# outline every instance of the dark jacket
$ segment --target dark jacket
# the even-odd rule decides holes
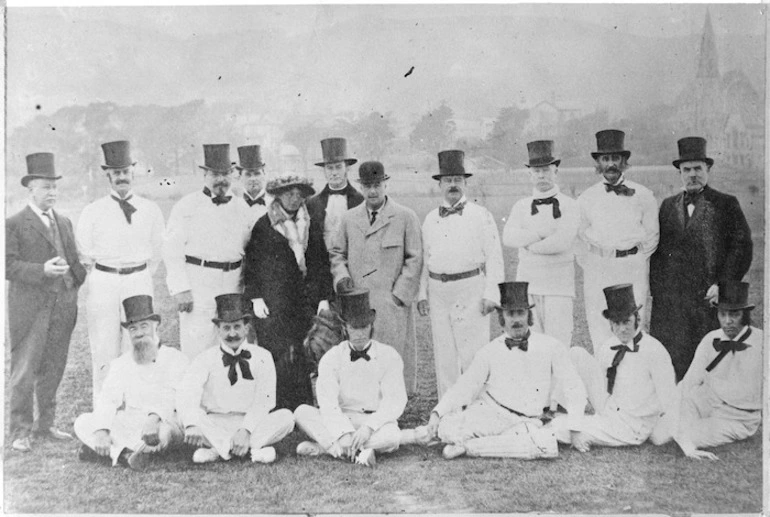
[[[311,225],[314,225],[321,230],[321,234],[323,237],[323,232],[328,201],[331,190],[327,184],[319,193],[310,198],[307,202],[307,207],[311,220]],[[347,198],[347,208],[350,209],[360,205],[364,200],[364,196],[359,192],[349,182],[343,190],[344,194]]]

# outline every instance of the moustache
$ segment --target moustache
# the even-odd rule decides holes
[[[116,180],[115,183],[116,185],[125,184],[129,184],[129,181],[127,180]]]
[[[228,342],[236,342],[240,341],[240,338],[236,336],[228,336],[224,339]]]
[[[617,166],[613,165],[612,165],[603,170],[605,171],[603,172],[608,172],[619,173],[621,172],[619,168]]]
[[[511,327],[514,329],[521,329],[525,327],[526,326],[522,323],[520,322],[516,322],[511,325]]]

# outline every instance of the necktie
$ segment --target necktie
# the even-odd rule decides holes
[[[375,222],[378,212],[377,210],[373,210],[371,213],[370,221],[370,225],[371,225]]]
[[[243,379],[252,380],[254,379],[248,361],[251,357],[251,353],[247,350],[241,350],[236,356],[223,351],[222,360],[224,366],[229,367],[228,376],[231,385],[234,385],[238,379],[235,366],[237,363],[240,367]]]
[[[260,205],[265,206],[265,203],[264,196],[262,196],[256,199],[251,199],[248,195],[244,194],[244,199],[247,203],[249,207],[251,207],[256,204]]]
[[[346,188],[342,188],[344,189],[337,190],[333,190],[329,189],[329,195],[346,195]]]
[[[131,215],[138,210],[128,201],[133,197],[130,195],[124,199],[111,195],[111,198],[117,202],[123,212],[126,219],[129,224],[131,224]]]
[[[538,211],[537,205],[552,204],[552,210],[553,218],[557,219],[561,217],[560,205],[558,199],[554,196],[546,198],[538,199],[533,199],[531,206],[531,215],[536,215]]]
[[[639,349],[639,341],[643,338],[643,333],[639,332],[633,339],[633,350],[630,350],[627,346],[623,344],[612,346],[611,349],[617,351],[612,361],[611,367],[607,369],[606,375],[608,380],[607,389],[610,395],[613,391],[618,367],[627,352],[637,353]]]
[[[204,187],[203,192],[206,196],[210,197],[213,203],[218,206],[219,205],[228,203],[231,199],[232,196],[224,196],[220,195],[212,197],[212,193],[208,187]]]
[[[635,189],[630,188],[622,183],[615,185],[605,184],[604,185],[607,193],[613,191],[616,195],[630,197],[634,195]]]
[[[51,211],[43,212],[43,214],[49,219],[49,232],[57,251],[58,256],[65,259],[65,252],[63,244],[56,221]],[[64,284],[69,288],[71,288],[75,285],[71,275],[71,271],[62,276]]]
[[[528,331],[526,336],[520,340],[516,340],[506,336],[505,343],[508,349],[511,350],[515,347],[519,348],[525,352],[528,350],[528,339],[530,336],[530,332]]]
[[[702,193],[702,190],[695,193],[691,193],[686,191],[684,194],[684,203],[685,207],[690,204],[696,205],[695,204],[700,197]]]
[[[371,360],[368,354],[368,350],[372,347],[370,346],[363,350],[359,351],[352,348],[350,350],[350,354],[351,362],[354,362],[361,358],[365,359],[367,361]]]
[[[454,214],[462,215],[464,209],[465,203],[459,203],[452,207],[448,207],[442,206],[439,207],[439,216],[443,218],[448,216]]]
[[[706,367],[706,371],[709,372],[715,368],[729,352],[733,352],[733,354],[738,351],[746,350],[747,346],[744,341],[751,335],[751,328],[749,327],[746,332],[738,341],[726,340],[722,340],[718,338],[714,339],[713,344],[714,349],[719,352],[716,358]]]

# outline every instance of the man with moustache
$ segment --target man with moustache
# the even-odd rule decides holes
[[[658,246],[659,230],[656,202],[651,191],[644,186],[626,179],[623,175],[629,166],[630,151],[624,149],[625,132],[610,129],[596,132],[597,152],[590,153],[596,162],[596,172],[602,175],[603,180],[585,190],[577,199],[581,214],[581,223],[578,235],[582,244],[577,259],[583,270],[585,309],[591,339],[594,347],[598,347],[613,336],[601,313],[606,308],[602,289],[612,285],[631,283],[635,294],[642,301],[647,299],[649,283],[649,258]],[[645,314],[640,312],[642,322]]]
[[[423,247],[423,264],[418,300],[418,311],[423,317],[430,314],[438,395],[443,396],[461,374],[468,369],[475,353],[489,341],[489,313],[495,309],[499,300],[498,283],[503,281],[504,273],[503,256],[496,223],[488,210],[468,200],[465,195],[466,179],[472,176],[464,169],[464,152],[459,149],[438,152],[439,174],[432,176],[438,181],[443,197],[442,204],[427,215],[422,225]]]
[[[663,200],[660,208],[659,219],[661,233],[659,246],[651,261],[651,287],[653,298],[650,331],[669,349],[678,379],[682,379],[690,364],[701,336],[719,326],[714,308],[717,301],[718,282],[740,281],[750,268],[753,248],[750,229],[737,199],[712,188],[708,183],[713,160],[706,155],[706,139],[698,137],[689,137],[678,140],[680,158],[672,163],[678,169],[685,191]]]
[[[327,250],[333,247],[334,238],[340,226],[343,214],[348,210],[361,204],[364,200],[363,195],[354,188],[348,181],[348,175],[349,167],[358,162],[355,158],[348,157],[346,139],[337,137],[321,140],[323,161],[314,165],[322,167],[328,184],[317,194],[307,201],[307,208],[313,225],[322,232]]]
[[[259,145],[250,145],[236,148],[239,154],[239,165],[235,166],[238,169],[241,183],[244,190],[243,199],[248,206],[249,218],[249,224],[252,229],[255,222],[266,213],[268,204],[270,200],[266,197],[266,192],[264,188],[265,182],[264,163],[261,156],[261,150]]]
[[[216,344],[216,335],[210,322],[215,313],[214,297],[224,293],[242,291],[242,265],[245,246],[251,231],[246,204],[238,200],[232,201],[231,186],[233,165],[230,159],[229,144],[204,145],[205,166],[198,166],[204,170],[204,189],[187,195],[174,205],[169,218],[163,245],[163,255],[167,270],[167,285],[180,313],[180,349],[191,359],[204,350]]]
[[[177,391],[177,408],[184,426],[185,442],[196,448],[192,458],[194,463],[207,463],[230,459],[234,456],[244,458],[249,452],[252,463],[272,463],[276,457],[276,451],[271,445],[281,440],[295,428],[293,414],[285,409],[273,411],[276,401],[276,373],[271,354],[263,348],[246,342],[247,328],[252,317],[248,301],[239,292],[216,296],[216,317],[212,319],[218,335],[219,346],[205,350],[193,360]]]
[[[553,157],[553,142],[549,140],[528,142],[529,163],[525,164],[529,169],[529,177],[533,187],[533,195],[520,200],[513,206],[503,232],[503,244],[518,249],[517,281],[528,281],[530,293],[534,302],[534,330],[554,337],[569,349],[572,341],[573,321],[573,300],[575,291],[574,248],[580,220],[580,212],[576,201],[560,192],[557,179],[560,160]]]
[[[171,447],[182,443],[183,432],[175,412],[175,389],[182,378],[189,362],[186,356],[176,349],[161,344],[158,329],[161,319],[153,310],[152,297],[148,295],[136,295],[123,300],[125,321],[120,324],[127,329],[133,348],[111,362],[102,389],[92,412],[79,415],[74,423],[75,433],[82,444],[78,454],[81,461],[111,461],[112,466],[121,463],[135,470],[144,470],[152,455],[165,452]]]
[[[366,202],[345,213],[330,254],[334,284],[338,293],[364,288],[369,290],[371,302],[378,315],[378,324],[374,327],[373,336],[376,341],[390,344],[400,355],[404,363],[404,376],[408,395],[416,392],[416,372],[414,316],[411,305],[418,293],[422,266],[422,244],[420,224],[414,211],[397,203],[387,195],[387,182],[389,178],[380,162],[373,161],[362,163],[359,168],[359,180]]]
[[[157,204],[132,192],[135,162],[131,156],[130,141],[115,141],[102,144],[105,160],[102,167],[111,186],[110,194],[93,202],[85,207],[78,220],[76,235],[83,262],[90,270],[86,307],[89,341],[92,361],[93,399],[95,403],[111,361],[127,349],[126,337],[121,326],[122,300],[137,295],[153,295],[153,276],[161,259],[164,223],[162,212]]]
[[[79,258],[71,221],[53,209],[58,196],[57,182],[62,176],[56,175],[53,153],[37,153],[26,156],[27,174],[21,178],[21,185],[28,189],[29,202],[26,207],[6,221],[5,255],[6,265],[6,278],[9,282],[8,297],[8,316],[10,347],[10,429],[13,451],[28,452],[32,449],[32,435],[41,438],[63,440],[72,439],[70,435],[54,427],[57,390],[65,368],[71,335],[76,322],[78,289],[85,279],[86,271]],[[34,418],[35,398],[37,402],[37,422]]]

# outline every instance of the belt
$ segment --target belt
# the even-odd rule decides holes
[[[589,250],[595,254],[606,258],[607,257],[620,258],[636,254],[640,251],[637,245],[629,249],[623,250],[618,250],[606,249],[593,245],[589,245]]]
[[[362,412],[365,414],[372,414],[376,412],[373,410],[363,410]]]
[[[220,269],[226,272],[239,268],[242,263],[242,259],[235,262],[224,262],[208,261],[195,257],[186,255],[185,258],[187,263],[201,266],[211,268]]]
[[[147,267],[147,263],[132,267],[120,268],[114,268],[95,263],[94,268],[100,271],[122,275],[126,275],[145,270]]]
[[[486,394],[489,398],[499,406],[504,409],[518,416],[525,418],[537,419],[541,421],[543,425],[544,425],[551,421],[554,416],[549,407],[544,408],[541,414],[533,417],[522,413],[506,406],[497,401],[487,390]]]
[[[635,246],[631,248],[626,250],[616,250],[615,253],[616,258],[619,258],[631,255],[636,255],[639,250],[638,251],[638,246]]]
[[[460,273],[452,274],[441,274],[429,272],[429,277],[435,280],[439,280],[442,282],[454,281],[473,277],[479,275],[481,272],[480,268],[476,268],[476,269]]]

